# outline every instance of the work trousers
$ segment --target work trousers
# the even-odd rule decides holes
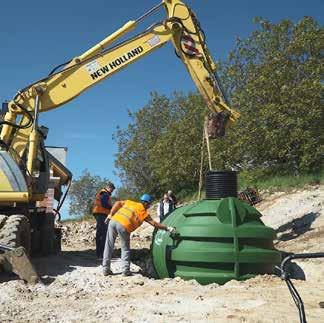
[[[104,222],[107,217],[107,215],[106,214],[98,213],[94,213],[94,215],[96,219],[96,254],[98,258],[102,258],[104,250],[106,237],[107,233],[108,226],[109,225]]]
[[[114,248],[114,245],[117,235],[121,238],[121,249],[122,271],[126,272],[130,270],[130,235],[127,231],[122,224],[114,220],[110,220],[108,227],[108,233],[106,237],[103,259],[103,267],[110,269],[110,266]]]

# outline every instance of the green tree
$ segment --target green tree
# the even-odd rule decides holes
[[[288,20],[284,20],[277,24],[273,24],[260,18],[255,18],[260,28],[245,40],[237,39],[236,47],[230,54],[228,59],[221,67],[221,76],[224,84],[232,99],[232,105],[240,110],[241,117],[237,125],[229,130],[224,153],[235,165],[242,169],[265,166],[288,171],[293,170],[295,174],[302,172],[315,171],[321,167],[321,161],[323,150],[323,126],[324,122],[323,103],[323,74],[324,70],[323,57],[324,31],[311,17],[305,17],[296,24]]]
[[[172,118],[163,133],[155,139],[155,143],[150,153],[150,161],[156,177],[158,178],[159,190],[160,195],[169,189],[178,192],[182,190],[190,190],[198,187],[200,162],[200,156],[202,137],[202,131],[204,116],[208,111],[201,96],[194,93],[190,93],[186,95],[175,93],[170,106],[170,114]]]
[[[91,175],[89,171],[85,169],[80,177],[74,180],[73,180],[69,194],[70,203],[69,210],[69,214],[72,215],[85,216],[91,214],[94,201],[97,191],[105,186],[109,180],[96,175]]]
[[[119,200],[138,200],[139,197],[137,193],[133,190],[126,188],[128,187],[123,186],[119,188],[114,193],[114,197],[113,199],[114,201]]]
[[[185,95],[175,92],[171,99],[153,92],[149,103],[143,108],[131,115],[132,123],[124,130],[118,129],[115,136],[118,147],[116,166],[125,187],[130,190],[139,194],[145,191],[158,197],[165,191],[169,189],[176,191],[183,189],[191,189],[194,184],[198,186],[200,152],[202,131],[203,115],[207,110],[201,97],[196,94]]]
[[[170,102],[168,98],[164,96],[158,96],[157,93],[151,93],[151,99],[147,105],[135,113],[128,112],[132,121],[126,129],[118,129],[114,136],[117,143],[118,149],[117,158],[115,164],[119,171],[119,175],[125,188],[138,194],[142,191],[146,191],[154,193],[154,183],[158,180],[155,176],[150,161],[151,151],[155,143],[156,138],[163,132],[170,119],[169,112]]]

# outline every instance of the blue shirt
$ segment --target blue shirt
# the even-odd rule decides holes
[[[111,194],[108,192],[102,192],[101,191],[100,196],[101,203],[104,208],[111,209],[112,207],[110,198]]]

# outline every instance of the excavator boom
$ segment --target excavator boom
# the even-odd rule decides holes
[[[25,117],[20,120],[20,125],[27,124],[31,117],[26,110],[33,114],[37,112],[42,112],[57,108],[75,98],[87,89],[105,79],[170,41],[173,43],[177,54],[183,62],[210,110],[218,113],[223,111],[229,114],[229,124],[234,122],[239,118],[239,113],[230,108],[216,76],[216,66],[208,50],[205,40],[205,35],[195,14],[180,0],[164,0],[161,4],[153,8],[137,20],[128,22],[121,28],[87,51],[79,56],[74,58],[61,69],[38,81],[31,84],[18,92],[14,99],[8,103],[8,112],[5,117],[5,121],[11,123],[15,122],[17,114],[23,113]],[[165,7],[167,14],[167,18],[140,34],[116,45],[110,46],[117,40],[136,27],[139,22],[161,6]],[[22,138],[28,137],[32,127],[28,127],[29,130],[22,131],[16,135],[19,144],[14,143],[11,144],[14,149],[18,149],[18,155],[22,155],[24,151],[19,149]],[[3,141],[8,142],[13,128],[9,125],[4,125],[0,136]]]

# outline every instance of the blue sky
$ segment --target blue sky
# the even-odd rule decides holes
[[[97,0],[87,1],[65,0],[47,1],[33,0],[29,1],[11,0],[1,2],[0,35],[1,48],[0,53],[0,101],[11,99],[17,90],[38,79],[47,75],[53,67],[82,53],[130,20],[134,20],[160,1],[152,0],[131,0],[117,1]],[[110,178],[119,185],[119,179],[114,173],[114,163],[116,146],[111,137],[117,126],[126,127],[129,122],[127,110],[134,111],[142,107],[148,102],[151,91],[157,91],[161,94],[171,94],[174,90],[186,92],[195,88],[182,63],[175,57],[172,45],[169,44],[87,91],[71,102],[41,115],[40,122],[50,128],[47,145],[68,147],[68,166],[76,178],[87,168],[93,174]],[[252,19],[256,16],[261,16],[276,23],[285,17],[297,21],[304,16],[311,16],[323,24],[324,12],[324,0],[281,0],[263,1],[257,0],[236,1],[189,0],[185,1],[196,13],[207,36],[207,44],[215,60],[225,59],[234,46],[236,37],[246,38],[255,28]],[[152,23],[163,19],[166,14],[161,10],[138,27],[135,32],[140,32]]]

